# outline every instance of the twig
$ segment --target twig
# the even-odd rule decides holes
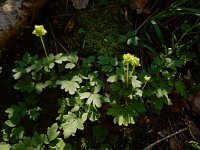
[[[57,55],[58,52],[58,48],[55,35],[52,24],[49,20],[49,24],[50,30],[53,38],[53,42],[55,49]],[[60,72],[60,66],[58,65],[57,64],[58,68],[58,72],[60,75],[61,70]]]
[[[69,53],[66,49],[61,43],[57,41],[58,44],[68,55]]]
[[[184,128],[176,132],[161,139],[151,144],[145,148],[141,150],[149,150],[154,146],[167,139],[172,137],[185,131],[189,129],[188,128]]]
[[[170,120],[168,116],[168,121],[171,128],[171,132],[174,132],[174,129]],[[179,141],[176,136],[175,134],[174,138],[175,142],[178,142]],[[180,148],[180,147],[179,143],[176,143],[179,148]]]
[[[51,22],[49,22],[49,25],[50,29],[53,39],[54,46],[56,51],[56,53],[58,53],[58,49],[56,41],[56,39],[53,28]]]
[[[174,129],[170,120],[168,116],[168,121],[171,128],[171,132],[174,133]],[[177,137],[176,136],[174,137],[176,141],[178,141]]]

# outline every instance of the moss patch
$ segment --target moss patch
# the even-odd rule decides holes
[[[85,13],[81,14],[77,17],[77,21],[76,26],[74,32],[71,36],[67,38],[67,42],[70,42],[70,45],[74,48],[79,50],[85,54],[95,54],[114,55],[118,55],[124,53],[126,49],[128,49],[127,45],[124,43],[120,43],[118,40],[119,35],[122,34],[126,33],[130,28],[130,26],[124,24],[124,18],[122,14],[120,12],[120,8],[115,8],[117,9],[98,11],[90,13]]]

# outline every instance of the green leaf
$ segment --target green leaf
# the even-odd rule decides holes
[[[47,135],[50,142],[57,138],[60,133],[61,132],[56,130],[58,130],[58,126],[57,123],[55,123],[50,127],[48,127],[47,131]]]
[[[131,116],[126,112],[121,112],[119,115],[114,117],[114,121],[115,125],[117,122],[119,126],[124,125],[124,126],[128,126],[130,124],[135,124],[135,122],[132,116]]]
[[[85,122],[86,121],[88,117],[88,113],[83,113],[81,119],[82,117],[83,122]]]
[[[2,129],[1,131],[2,133],[2,137],[3,141],[9,141],[10,137],[10,133],[6,133],[9,132],[5,129]]]
[[[109,65],[106,65],[102,67],[102,71],[107,72],[112,72],[113,68],[113,67]]]
[[[121,105],[117,104],[112,104],[112,107],[108,109],[107,114],[110,115],[115,116],[119,114],[121,114],[119,113],[123,110],[122,109]]]
[[[134,111],[135,110],[139,113],[144,113],[146,110],[144,103],[143,103],[139,101],[134,101],[132,105],[131,103],[131,107]]]
[[[24,66],[28,65],[31,61],[31,57],[29,53],[25,53],[23,56],[22,60],[24,65],[22,66]]]
[[[135,31],[129,31],[127,34],[128,37],[133,37],[137,35],[137,30],[133,30]]]
[[[172,105],[172,101],[171,100],[168,96],[168,95],[162,98],[165,104],[170,105]]]
[[[10,120],[6,120],[8,121],[5,121],[5,124],[10,127],[14,127],[20,122],[18,121],[19,122],[14,122]]]
[[[136,89],[135,95],[141,97],[142,97],[143,93],[143,91],[139,89]]]
[[[88,105],[88,109],[86,111],[88,112],[88,116],[89,120],[93,122],[98,120],[100,116],[99,113],[98,113],[96,108],[90,105],[89,107]]]
[[[186,99],[187,97],[187,93],[185,85],[182,81],[179,80],[175,82],[175,86],[176,90],[180,95]]]
[[[70,111],[71,112],[76,112],[80,110],[80,106],[77,105],[73,107]]]
[[[16,81],[18,79],[23,75],[24,71],[25,73],[24,68],[16,68],[11,71],[15,72],[15,74],[13,76]]]
[[[89,92],[85,92],[83,93],[79,93],[80,97],[80,99],[90,98],[88,97],[92,94]]]
[[[165,89],[161,88],[157,88],[155,92],[156,92],[156,96],[159,98],[164,97],[165,96],[166,98],[168,93]]]
[[[30,92],[34,90],[34,83],[33,83],[30,81],[19,80],[15,85],[14,88],[18,90],[21,90],[23,93],[25,91]]]
[[[55,65],[56,64],[52,62],[50,63],[49,64],[49,68],[52,69]]]
[[[132,76],[131,80],[132,86],[133,88],[137,88],[141,87],[142,83],[141,81],[137,80],[137,76]]]
[[[102,105],[101,95],[100,94],[92,93],[91,93],[86,102],[86,104],[91,105],[92,102],[93,106],[94,107],[98,107],[99,109]]]
[[[11,147],[10,144],[6,144],[5,142],[1,142],[0,145],[0,150],[10,150]]]
[[[66,57],[68,57],[68,61],[75,64],[76,62],[77,64],[78,60],[77,52],[73,52],[71,53]]]
[[[45,138],[44,134],[39,135],[38,133],[34,132],[34,135],[31,139],[32,143],[35,147],[40,146],[42,145],[44,141],[44,136]]]
[[[181,67],[185,64],[183,60],[174,60],[174,63],[176,67]]]
[[[71,144],[68,143],[66,146],[66,150],[74,150],[71,145]]]
[[[30,65],[32,66],[27,66],[29,67],[25,68],[26,73],[28,73],[35,69],[36,66],[34,65]]]
[[[164,104],[162,99],[160,98],[153,98],[152,101],[153,106],[155,109],[160,111],[163,107]]]
[[[76,65],[73,63],[67,63],[65,66],[66,69],[71,69],[75,67]]]
[[[24,103],[20,103],[19,101],[18,105],[15,105],[10,108],[6,109],[6,111],[4,112],[8,113],[8,118],[11,120],[8,120],[4,123],[11,127],[13,127],[17,125],[20,121],[20,119],[24,117],[26,113],[25,103],[24,105]]]
[[[67,138],[72,135],[73,136],[74,136],[77,130],[78,129],[83,130],[84,128],[83,124],[83,120],[80,118],[76,118],[78,117],[74,114],[69,112],[68,115],[64,115],[63,118],[64,121],[63,122],[61,125],[62,128],[64,132],[63,131],[64,137],[65,138]]]
[[[10,136],[13,137],[15,137],[17,139],[22,139],[24,134],[24,128],[20,126],[21,127],[16,127],[12,129]]]
[[[73,76],[73,79],[72,77],[71,81],[75,81],[79,83],[79,85],[82,81],[82,77],[81,79],[79,76]]]
[[[47,86],[43,83],[39,83],[35,84],[35,89],[37,93],[41,93],[46,87]]]
[[[63,64],[62,63],[69,60],[68,56],[62,56],[62,54],[60,55],[56,55],[55,58],[55,62],[59,64]],[[60,57],[59,58],[59,56],[60,56]]]
[[[55,60],[59,59],[63,54],[64,53],[60,53],[56,54],[54,58],[55,58]]]
[[[117,76],[115,75],[110,76],[107,80],[107,81],[112,83],[117,81]]]
[[[29,109],[27,112],[27,114],[30,116],[28,117],[34,121],[35,121],[40,114],[39,111],[42,109],[39,107],[34,107],[33,109]]]
[[[119,42],[126,42],[127,40],[127,36],[125,35],[120,35],[118,39]]]
[[[166,45],[165,44],[165,41],[163,37],[163,35],[156,21],[152,20],[151,21],[151,22],[156,32],[157,36],[161,43],[162,44]]]
[[[114,116],[114,121],[115,125],[117,123],[120,127],[121,125],[128,126],[130,124],[135,124],[134,116],[135,118],[137,115],[136,110],[135,112],[135,108],[136,106],[134,104],[125,106],[125,107],[120,106],[122,105],[116,104],[112,104],[112,107],[108,109],[107,114],[110,115]],[[144,108],[141,105],[140,108],[137,110],[143,111]]]
[[[62,140],[64,139],[59,138],[55,139],[57,140],[56,143],[57,141],[55,148],[57,150],[64,150],[64,149],[66,145],[64,141]],[[67,148],[66,150],[68,150]]]
[[[80,87],[78,83],[73,81],[63,80],[65,81],[59,81],[56,83],[61,85],[61,89],[64,89],[66,91],[64,92],[69,92],[69,94],[74,95],[75,93]]]
[[[12,145],[11,149],[16,150],[35,150],[35,147],[34,149],[33,144],[30,137],[25,137],[24,136],[23,141],[19,141],[19,143]],[[41,150],[45,150],[41,147],[40,148]]]
[[[129,38],[127,41],[127,45],[131,45],[131,44],[135,46],[138,46],[139,37],[131,37],[133,38]]]
[[[50,53],[47,59],[49,61],[47,62],[51,62],[54,61],[55,57],[54,54]]]
[[[106,65],[110,64],[110,57],[106,56],[98,56],[98,61],[97,62],[102,65]]]
[[[92,66],[92,64],[95,60],[95,56],[89,56],[89,57],[84,59],[82,63],[83,68],[84,67],[88,67]]]
[[[117,121],[119,125],[120,127],[123,123],[124,124],[125,119],[123,115],[121,114],[117,116],[118,120],[119,121]],[[115,117],[115,119],[116,119],[116,118]]]

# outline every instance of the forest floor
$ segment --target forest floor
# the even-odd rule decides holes
[[[77,10],[72,7],[71,0],[66,6],[66,1],[55,1],[49,2],[40,15],[33,23],[37,25],[43,24],[48,33],[44,38],[48,53],[61,53],[76,51],[81,59],[90,55],[101,55],[112,56],[121,59],[123,54],[128,53],[132,53],[140,58],[143,69],[149,65],[154,57],[152,53],[161,54],[164,43],[169,46],[172,41],[167,33],[174,31],[174,39],[181,37],[182,33],[177,31],[176,26],[187,22],[189,23],[194,21],[198,22],[197,18],[190,15],[178,17],[171,13],[172,17],[164,19],[158,19],[161,29],[154,32],[151,27],[150,18],[170,6],[171,2],[166,2],[166,6],[159,7],[159,10],[154,7],[161,6],[159,2],[157,4],[144,7],[141,14],[137,14],[135,10],[131,9],[129,4],[118,2],[108,3],[101,1],[98,2],[94,1],[88,4],[87,9]],[[195,113],[190,102],[179,94],[171,92],[170,96],[173,101],[173,105],[163,107],[160,113],[154,113],[149,110],[150,114],[146,113],[137,118],[136,124],[125,127],[112,124],[100,123],[102,128],[109,130],[109,134],[105,140],[106,144],[111,143],[113,149],[134,149],[138,150],[142,148],[164,150],[170,149],[174,150],[179,149],[197,149],[198,143],[200,139],[200,119],[199,114],[193,114]],[[13,78],[13,70],[15,65],[15,61],[20,59],[26,51],[33,55],[37,54],[42,56],[42,46],[37,38],[32,34],[33,26],[29,28],[24,30],[23,34],[12,47],[12,50],[3,54],[1,60],[2,73],[0,75],[0,110],[1,116],[0,123],[0,127],[3,128],[3,123],[7,118],[6,109],[20,101],[24,94],[13,88],[16,82]],[[28,129],[29,123],[24,120],[25,125],[28,134],[33,132],[30,130],[37,130],[40,134],[45,130],[54,122],[58,109],[57,102],[52,100],[62,93],[49,90],[43,93],[41,99],[45,100],[38,103],[43,110],[42,117],[33,125],[33,129]],[[82,144],[83,138],[89,147],[95,143],[90,126],[94,124],[86,121],[85,126],[84,133],[78,133],[81,137],[75,136],[69,140],[76,149],[81,149],[76,144]],[[199,65],[198,62],[199,57],[194,57],[194,61],[188,63],[178,71],[177,75],[186,76],[188,69],[193,75],[193,81],[198,86],[200,72],[198,70]],[[127,35],[128,31],[133,31],[139,29],[137,34],[140,38],[139,44],[144,43],[141,49],[141,45],[137,45],[137,38],[135,35],[133,44],[128,44],[119,40],[120,35]],[[192,49],[197,49],[199,44],[198,30],[193,42],[190,42],[193,37],[189,35],[185,40]],[[196,87],[192,90],[187,92],[198,99],[198,95],[192,93],[198,93],[198,88]],[[185,82],[188,90],[192,83],[189,80]],[[164,38],[166,42],[161,43],[160,38]],[[199,49],[194,53],[199,54]],[[195,146],[191,146],[193,141]],[[142,49],[146,49],[145,53]],[[149,44],[152,46],[147,46]]]

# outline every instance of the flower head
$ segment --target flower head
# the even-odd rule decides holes
[[[133,57],[133,61],[132,59],[131,64],[133,67],[141,66],[139,60],[140,62],[140,59],[136,57]]]
[[[145,74],[144,78],[146,82],[150,80],[151,77],[146,75]]]
[[[136,66],[140,66],[140,61],[139,63],[140,59],[136,57],[135,56],[130,54],[131,53],[126,53],[128,54],[124,54],[123,57],[123,64],[127,64],[125,65],[130,64],[134,67]]]
[[[37,36],[42,36],[46,34],[47,32],[44,28],[44,26],[42,25],[35,25],[35,30],[31,33],[34,34]]]

